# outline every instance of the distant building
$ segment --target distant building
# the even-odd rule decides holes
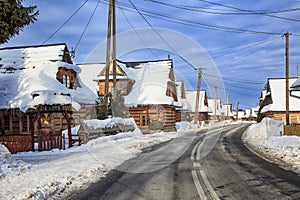
[[[209,111],[208,104],[208,99],[205,90],[201,90],[199,95],[199,99],[198,116],[198,120],[202,122],[208,121],[208,115]],[[191,108],[190,116],[190,120],[194,120],[195,113],[196,107],[196,101],[197,91],[195,90],[191,91],[186,91],[186,94],[187,100]]]
[[[185,121],[190,121],[192,120],[190,114],[192,112],[192,108],[187,98],[184,82],[185,81],[176,81],[177,88],[176,86],[177,93],[178,105],[178,106],[176,109],[176,122]]]
[[[225,114],[223,114],[226,120],[233,120],[234,118],[234,116],[232,108],[232,104],[223,104],[222,107],[222,112],[220,112]]]
[[[222,104],[220,99],[210,99],[209,97],[208,102],[208,107],[210,108],[208,108],[210,112],[208,113],[209,117],[209,120],[214,121],[220,121],[225,114],[223,111]]]

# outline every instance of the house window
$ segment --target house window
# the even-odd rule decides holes
[[[126,83],[124,82],[120,82],[120,89],[122,90],[126,89]]]
[[[142,115],[141,118],[141,126],[147,126],[148,125],[147,120],[147,116],[146,115]]]
[[[5,116],[4,121],[4,130],[6,131],[10,131],[10,120],[9,116]]]
[[[63,84],[68,88],[70,88],[70,77],[68,75],[64,74],[63,75]]]
[[[297,124],[300,124],[300,116],[297,116]]]
[[[24,114],[23,116],[22,123],[22,132],[29,132],[29,128],[28,123],[29,123],[28,116]]]

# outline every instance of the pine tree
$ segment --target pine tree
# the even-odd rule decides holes
[[[100,97],[99,95],[99,101],[97,102],[96,111],[97,115],[97,119],[102,120],[106,119],[109,115],[112,115],[111,106],[111,96],[112,96],[110,92],[109,94],[108,94],[103,97]]]
[[[37,6],[30,6],[26,7],[22,5],[23,0],[0,0],[0,44],[7,42],[10,38],[14,36],[19,34],[23,29],[26,26],[32,23],[37,20],[37,15],[38,17],[39,12],[40,11],[36,10]]]

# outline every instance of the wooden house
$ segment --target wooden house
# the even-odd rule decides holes
[[[225,118],[225,120],[233,120],[234,118],[234,116],[232,108],[232,104],[223,104],[222,107],[222,112]]]
[[[178,108],[177,93],[176,88],[175,77],[173,69],[173,63],[171,59],[165,60],[146,61],[134,62],[126,62],[118,61],[117,69],[116,84],[117,90],[121,91],[124,97],[125,105],[129,113],[129,117],[133,118],[140,129],[145,133],[149,133],[162,130],[165,131],[175,131],[176,113],[176,108]],[[98,89],[97,90],[99,95],[104,95],[104,89],[106,68],[106,64],[96,64],[100,72],[99,75],[91,78],[97,82]],[[109,91],[112,92],[112,82],[113,78],[112,73],[112,64],[110,64],[109,75]],[[82,64],[81,67],[83,71],[92,69],[93,65],[91,64]]]
[[[191,121],[190,114],[192,112],[192,108],[188,100],[187,100],[185,87],[184,82],[185,81],[176,81],[177,87],[176,86],[178,102],[179,106],[180,107],[176,108],[176,122],[187,121]]]
[[[72,63],[72,60],[66,45],[66,44],[58,44],[33,46],[4,48],[0,49],[0,78],[1,82],[0,91],[0,141],[6,145],[11,144],[15,147],[7,147],[13,152],[34,150],[34,142],[39,140],[40,150],[56,147],[49,140],[53,136],[62,129],[68,129],[69,145],[72,146],[71,126],[78,123],[82,120],[92,118],[91,108],[95,103],[95,96],[81,81],[79,76],[80,68]],[[61,139],[53,139],[61,146],[62,142]],[[46,135],[44,139],[40,137]],[[41,147],[45,145],[48,147]],[[44,140],[42,144],[41,140]]]
[[[130,91],[133,84],[133,80],[129,79],[124,70],[117,64],[116,67],[116,89],[123,95],[127,95]],[[103,67],[103,68],[97,77],[97,78],[93,79],[98,83],[98,89],[99,87],[98,93],[101,97],[102,96],[105,94],[105,81],[106,71],[106,67]],[[111,94],[113,91],[113,62],[110,62],[109,67],[109,82],[108,80],[109,85],[108,89]]]
[[[286,100],[285,95],[286,93],[285,78],[269,78],[267,84],[266,89],[266,93],[264,101],[264,105],[260,112],[266,116],[275,119],[275,120],[286,121]],[[293,124],[299,124],[300,122],[300,99],[290,94],[289,99],[289,107],[290,123]],[[289,78],[289,85],[290,87],[296,82],[297,78]],[[295,95],[299,94],[299,91],[295,91],[294,95]]]
[[[251,121],[257,121],[258,111],[259,111],[259,107],[255,107],[250,109],[250,114],[248,120]]]
[[[205,90],[201,90],[199,94],[199,105],[197,115],[198,113],[198,120],[203,123],[208,121],[208,115],[209,111],[208,104],[208,99]],[[191,111],[189,115],[191,120],[193,121],[194,119],[196,107],[196,101],[197,91],[195,90],[186,91],[186,94],[187,100],[191,108]]]
[[[294,82],[290,88],[290,94],[291,96],[296,98],[300,98],[300,91],[299,93],[300,89],[300,79],[298,76],[298,79]]]
[[[208,114],[210,122],[211,121],[220,121],[224,115],[225,113],[222,112],[223,108],[222,110],[222,104],[220,99],[216,99],[216,98],[213,99],[209,98],[208,101],[209,112],[210,111]]]

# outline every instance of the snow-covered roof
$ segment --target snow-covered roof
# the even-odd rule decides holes
[[[128,95],[124,96],[125,104],[126,106],[149,105],[157,104],[164,105],[174,105],[178,106],[178,102],[175,102],[173,98],[166,95],[167,91],[167,87],[169,82],[175,85],[175,82],[171,79],[170,75],[172,68],[172,60],[157,60],[159,61],[137,62],[123,62],[119,61],[118,66],[122,72],[126,72],[121,76],[116,78],[120,79],[124,78],[133,80],[133,85]],[[83,74],[82,78],[88,87],[95,92],[95,87],[98,87],[97,84],[94,80],[102,80],[103,77],[97,75],[105,68],[105,64],[97,63],[95,64],[80,64]],[[122,64],[128,67],[121,67]],[[108,79],[112,79],[111,74]]]
[[[88,64],[78,64],[78,65],[81,69],[80,77],[81,77],[83,83],[91,90],[97,95],[97,91],[99,91],[99,87],[97,82],[95,81],[97,78],[97,76],[101,70],[102,71],[105,67],[105,63],[92,63]]]
[[[264,88],[261,92],[261,96],[260,99],[263,100],[267,94],[267,90],[265,89]]]
[[[245,111],[238,111],[238,118],[240,119],[241,118],[245,118]],[[236,110],[234,113],[235,119],[236,117]]]
[[[257,117],[258,112],[259,110],[259,106],[257,107],[251,108],[250,111],[250,117]]]
[[[176,89],[177,93],[178,105],[181,107],[178,109],[190,111],[195,112],[191,110],[193,109],[192,108],[190,104],[186,98],[186,93],[184,87],[184,82],[182,81],[176,81],[176,86],[177,84]],[[183,95],[185,96],[182,96]]]
[[[29,108],[33,108],[36,104],[45,104],[49,105],[60,104],[70,104],[74,105],[74,108],[78,108],[78,104],[95,104],[95,96],[81,81],[80,77],[78,75],[81,71],[78,66],[65,62],[64,53],[66,49],[66,44],[55,44],[53,45],[8,48],[0,49],[0,78],[1,82],[0,89],[0,108],[20,108],[20,110],[25,111]],[[55,78],[59,68],[65,68],[74,70],[77,74],[79,85],[76,90],[68,89]],[[32,94],[39,95],[34,100]],[[70,94],[68,96],[64,94]]]
[[[186,98],[191,108],[191,112],[195,112],[196,107],[196,103],[197,91],[195,90],[191,91],[186,91]],[[208,112],[209,110],[208,111],[208,106],[205,105],[206,90],[205,92],[205,90],[201,90],[200,92],[199,99],[199,105],[198,112]]]
[[[263,107],[262,112],[261,110],[262,113],[270,111],[284,111],[286,110],[286,106],[285,93],[286,92],[285,87],[285,78],[269,78],[268,81],[270,91],[268,91],[270,95],[272,100],[272,104],[267,105]],[[300,111],[300,99],[298,98],[292,97],[290,94],[289,101],[289,105],[290,111]],[[293,86],[291,85],[298,79],[296,78],[289,78],[289,86]]]
[[[209,115],[214,116],[214,115],[219,116],[223,115],[222,114],[222,107],[221,100],[219,99],[208,99],[208,106],[210,111]]]
[[[129,94],[125,98],[125,105],[129,106],[146,105],[154,105],[158,104],[165,105],[175,105],[175,100],[171,97],[166,95],[167,90],[168,82],[175,84],[173,80],[169,77],[172,69],[172,60],[163,60],[161,61],[153,61],[137,63],[133,66],[128,65],[126,71],[128,78],[135,81],[131,90]]]
[[[291,88],[294,90],[300,90],[300,79],[298,76],[298,79],[292,84]]]
[[[222,114],[223,112],[225,117],[226,116],[232,117],[233,116],[232,109],[232,104],[223,104],[222,107]]]

